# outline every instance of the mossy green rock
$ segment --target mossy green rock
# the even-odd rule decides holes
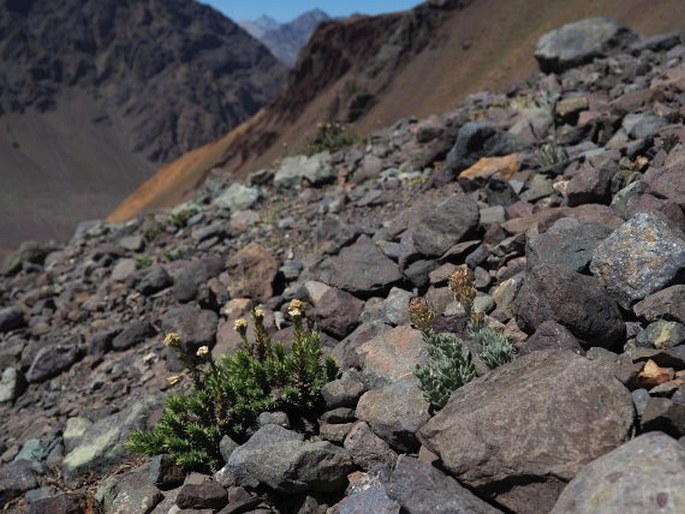
[[[660,349],[670,348],[685,342],[685,326],[680,323],[660,320],[650,324],[647,328],[638,335],[636,339],[638,346]]]

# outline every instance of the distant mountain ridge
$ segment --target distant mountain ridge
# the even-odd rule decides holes
[[[319,8],[306,12],[289,22],[281,24],[269,16],[264,15],[254,21],[241,22],[242,27],[265,45],[279,61],[290,67],[294,66],[301,49],[306,45],[312,34],[319,24],[332,18]]]
[[[77,221],[105,215],[120,199],[137,187],[158,165],[217,138],[254,114],[277,93],[287,71],[261,43],[214,9],[191,0],[0,0],[0,166],[3,186],[0,190],[0,246],[10,246],[26,238],[68,237]]]

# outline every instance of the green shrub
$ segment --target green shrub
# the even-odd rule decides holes
[[[154,261],[152,257],[145,255],[144,256],[140,256],[136,258],[136,269],[145,269],[150,267],[153,265]]]
[[[319,405],[321,387],[334,378],[337,371],[335,363],[330,356],[322,361],[319,333],[303,329],[301,303],[293,300],[289,312],[296,328],[291,350],[287,351],[282,344],[272,344],[263,324],[263,312],[258,309],[251,310],[255,329],[255,339],[252,343],[247,340],[247,321],[239,319],[234,326],[243,340],[243,348],[235,354],[214,361],[207,347],[200,347],[195,355],[188,355],[183,349],[180,335],[176,333],[167,334],[165,344],[177,350],[188,369],[188,373],[194,384],[190,394],[177,394],[167,397],[160,420],[151,432],[136,431],[130,435],[127,446],[131,451],[151,455],[166,453],[179,465],[187,469],[213,470],[220,464],[219,442],[225,433],[239,440],[262,412],[279,410],[295,416],[305,417],[315,412]],[[179,376],[170,378],[170,383],[181,380]]]
[[[305,154],[312,155],[325,151],[334,152],[338,150],[355,144],[365,142],[363,138],[351,132],[347,126],[338,122],[326,122],[328,123],[319,124],[317,134],[313,143]]]
[[[428,358],[425,362],[418,364],[415,373],[422,389],[426,400],[434,407],[438,409],[443,408],[449,399],[453,391],[475,378],[476,370],[469,353],[462,341],[452,334],[448,333],[438,333],[428,330],[422,332],[424,340],[427,346]]]
[[[178,229],[183,228],[187,225],[188,220],[200,212],[197,207],[192,206],[187,208],[171,213],[168,218],[168,223],[173,227]]]

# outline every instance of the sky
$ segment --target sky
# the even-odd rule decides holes
[[[286,22],[309,10],[319,8],[334,17],[350,15],[354,13],[373,14],[409,9],[419,4],[422,0],[271,0],[200,0],[204,3],[210,5],[235,21],[253,20],[265,14],[280,22]]]

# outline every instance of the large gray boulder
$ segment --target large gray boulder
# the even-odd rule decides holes
[[[354,467],[351,458],[345,450],[326,441],[303,441],[301,435],[276,425],[270,424],[261,428],[251,437],[249,441],[232,452],[227,463],[227,469],[233,473],[239,484],[254,487],[261,483],[286,494],[296,494],[308,491],[320,491],[329,492],[344,489],[347,475]]]
[[[480,218],[479,210],[476,201],[465,195],[455,195],[440,201],[433,209],[429,211],[412,227],[414,247],[422,254],[428,257],[437,257],[442,255],[452,246],[457,243],[478,226]]]
[[[545,73],[560,73],[577,66],[590,62],[595,58],[604,56],[614,50],[628,47],[638,36],[614,18],[598,17],[583,20],[565,25],[542,36],[537,42],[534,55],[537,60],[541,70]]]
[[[455,392],[447,405],[418,432],[419,441],[440,457],[443,465],[461,484],[515,512],[532,514],[549,511],[563,488],[585,464],[617,447],[629,437],[634,423],[633,405],[630,393],[621,383],[606,371],[584,358],[568,351],[551,350],[534,352],[467,384]]]
[[[661,214],[655,211],[648,213],[639,213],[629,220],[616,230],[595,249],[590,266],[591,272],[601,280],[605,287],[620,305],[627,309],[633,304],[662,289],[685,278],[685,234],[671,224],[669,220]]]
[[[516,298],[515,307],[516,323],[525,332],[531,334],[545,321],[554,321],[567,328],[585,347],[598,346],[612,348],[622,341],[625,333],[625,324],[616,303],[603,288],[598,279],[580,274],[560,265],[542,265],[536,267],[527,274]]]
[[[584,466],[563,491],[551,512],[557,514],[626,514],[654,512],[674,514],[685,512],[685,447],[674,439],[660,432],[651,432],[639,436]]]

